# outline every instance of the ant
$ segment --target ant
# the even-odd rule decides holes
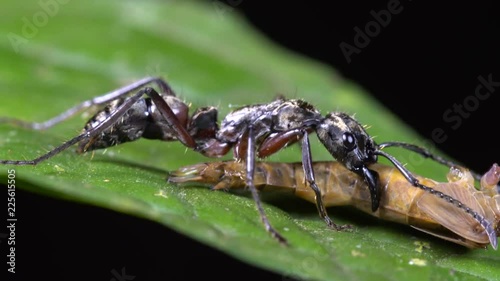
[[[388,147],[400,147],[417,153],[449,167],[456,166],[453,162],[432,154],[424,148],[411,144],[399,142],[386,142],[377,145],[359,122],[347,114],[340,112],[333,112],[323,116],[311,104],[299,99],[287,99],[280,97],[269,103],[244,106],[229,113],[223,120],[219,128],[217,121],[217,109],[213,107],[200,107],[189,117],[189,106],[179,99],[165,80],[155,77],[147,77],[139,81],[86,101],[67,110],[53,118],[41,123],[32,123],[10,118],[1,118],[0,123],[9,123],[30,129],[41,130],[49,128],[92,106],[105,105],[103,109],[97,112],[86,124],[82,133],[50,151],[32,160],[0,160],[0,164],[25,165],[35,165],[50,158],[73,145],[79,143],[77,153],[106,148],[141,138],[169,141],[180,141],[183,145],[208,157],[220,157],[226,155],[232,147],[235,159],[246,161],[246,184],[250,190],[265,228],[271,235],[283,244],[287,244],[286,239],[272,227],[262,207],[258,192],[254,184],[255,158],[264,158],[271,155],[293,143],[301,141],[303,166],[305,179],[314,192],[317,208],[320,216],[331,229],[342,230],[351,227],[347,225],[337,225],[329,218],[322,200],[321,192],[315,181],[309,138],[309,134],[315,132],[320,141],[334,158],[351,171],[361,176],[368,186],[371,198],[371,208],[374,213],[379,207],[382,189],[379,185],[379,174],[367,166],[377,162],[379,156],[387,158],[402,174],[411,185],[435,195],[460,208],[470,215],[485,229],[492,244],[496,246],[496,233],[491,223],[482,216],[458,200],[424,185],[394,157],[381,150]],[[149,85],[157,84],[159,92]],[[480,175],[474,174],[475,179],[479,179]]]

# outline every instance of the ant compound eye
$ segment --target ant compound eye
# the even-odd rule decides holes
[[[347,132],[345,133],[344,133],[342,137],[343,139],[343,144],[346,148],[346,149],[350,151],[354,149],[356,147],[356,143],[354,135],[351,133]]]

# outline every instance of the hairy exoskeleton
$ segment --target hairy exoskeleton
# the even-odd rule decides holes
[[[340,206],[352,206],[375,217],[385,220],[409,225],[416,229],[440,238],[471,248],[485,248],[490,244],[497,248],[491,241],[486,229],[461,209],[444,201],[421,189],[413,187],[396,168],[378,163],[370,164],[369,168],[379,173],[379,183],[382,190],[379,208],[373,213],[371,206],[371,195],[363,178],[353,173],[340,163],[335,161],[312,162],[317,182],[322,194],[325,207]],[[482,177],[480,191],[474,187],[474,180],[470,172],[462,167],[452,167],[447,175],[448,182],[439,182],[416,175],[422,184],[449,195],[472,208],[492,224],[496,236],[500,236],[500,195],[497,186],[500,179],[500,167],[495,163]],[[216,190],[237,190],[245,187],[246,172],[244,163],[236,161],[223,161],[219,162],[201,163],[182,167],[170,173],[169,182],[186,185],[207,185]],[[267,162],[255,162],[254,186],[261,192],[269,192],[279,196],[294,195],[315,204],[315,193],[307,186],[301,162],[289,163]]]
[[[233,147],[235,159],[244,161],[247,173],[246,184],[249,188],[266,229],[281,242],[287,242],[270,224],[263,209],[253,181],[256,157],[264,158],[297,141],[301,141],[302,153],[302,165],[305,175],[305,179],[314,192],[316,204],[320,215],[330,227],[340,230],[348,227],[335,224],[328,216],[322,200],[322,196],[315,179],[309,141],[309,134],[314,132],[330,154],[348,169],[361,176],[367,184],[371,197],[371,208],[374,213],[379,208],[381,192],[378,173],[367,166],[376,162],[379,155],[388,158],[411,184],[437,196],[460,208],[479,222],[493,237],[494,231],[488,221],[475,211],[454,198],[421,184],[397,159],[383,151],[385,147],[396,146],[411,150],[440,163],[452,167],[454,163],[432,154],[423,148],[410,144],[395,142],[388,142],[377,145],[367,133],[361,124],[345,113],[333,112],[324,116],[310,104],[300,99],[288,99],[280,98],[269,103],[244,106],[229,113],[222,121],[219,128],[217,121],[217,109],[213,107],[200,107],[189,117],[189,106],[175,96],[174,92],[162,78],[146,78],[137,82],[84,102],[43,123],[30,123],[10,118],[2,118],[0,122],[6,122],[33,129],[46,129],[72,116],[78,112],[95,105],[107,105],[88,121],[82,133],[43,155],[31,160],[0,160],[0,164],[27,165],[35,165],[78,143],[78,153],[105,148],[142,138],[155,139],[166,141],[179,141],[189,148],[209,157],[219,157],[227,154]],[[148,85],[156,83],[159,92]]]

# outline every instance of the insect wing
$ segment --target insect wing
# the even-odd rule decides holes
[[[425,193],[417,202],[417,206],[424,212],[437,222],[464,239],[481,244],[489,244],[489,239],[484,229],[472,216],[468,214],[462,209],[455,206],[433,194]],[[478,201],[474,196],[476,190],[465,181],[456,181],[458,182],[444,183],[439,184],[433,188],[458,200],[484,217],[484,211]]]

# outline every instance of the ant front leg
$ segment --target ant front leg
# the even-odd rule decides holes
[[[41,122],[28,122],[14,118],[6,117],[0,117],[0,123],[7,123],[19,127],[36,130],[44,130],[54,126],[55,125],[66,120],[80,112],[93,106],[105,104],[129,94],[134,91],[149,84],[155,83],[160,88],[161,92],[167,95],[175,95],[173,91],[163,79],[155,77],[147,77],[138,81],[123,87],[83,102],[75,106],[70,108],[56,116],[48,120]]]
[[[255,139],[254,130],[251,124],[248,128],[247,148],[246,159],[246,185],[249,187],[262,221],[267,231],[276,239],[281,243],[286,245],[287,241],[280,233],[273,228],[268,219],[262,206],[260,198],[257,190],[254,184],[255,158]]]
[[[310,186],[314,190],[316,200],[316,204],[319,214],[324,220],[329,227],[338,230],[342,230],[351,228],[351,225],[338,225],[333,222],[328,215],[325,207],[322,200],[322,196],[321,191],[317,185],[315,179],[314,171],[312,165],[312,160],[311,151],[308,134],[306,130],[303,130],[302,133],[303,137],[302,142],[302,163],[304,171],[304,175]]]
[[[80,141],[86,140],[90,143],[92,139],[100,134],[104,131],[112,126],[139,100],[145,95],[149,96],[156,106],[158,110],[177,136],[178,140],[182,142],[186,146],[190,148],[196,148],[196,143],[177,118],[175,114],[166,102],[153,88],[147,87],[128,98],[115,110],[108,115],[102,122],[100,122],[93,127],[43,155],[31,160],[0,160],[0,164],[25,165],[35,165],[54,156]]]
[[[338,225],[333,222],[328,215],[325,207],[323,203],[321,191],[316,182],[313,168],[312,167],[312,160],[311,151],[307,129],[302,128],[299,128],[272,134],[262,142],[259,148],[258,156],[262,158],[270,155],[276,152],[282,148],[296,142],[302,138],[302,162],[305,178],[311,188],[315,192],[316,205],[320,216],[326,223],[329,227],[338,230],[342,230],[352,227],[349,225]]]

